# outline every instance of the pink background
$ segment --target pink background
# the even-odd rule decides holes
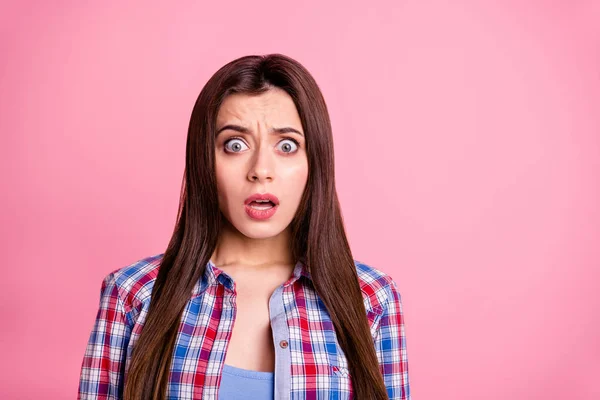
[[[600,399],[600,260],[600,6],[593,1],[419,1],[259,2],[177,2],[177,7],[142,1],[123,6],[120,2],[4,2],[0,11],[0,109],[3,254],[0,296],[2,327],[1,399],[75,398],[81,361],[98,305],[101,280],[109,272],[165,249],[174,225],[183,170],[187,126],[193,103],[206,80],[223,64],[242,55],[280,52],[298,59],[314,74],[328,102],[335,135],[337,185],[355,258],[389,273],[398,282],[404,302],[411,388],[414,399]]]

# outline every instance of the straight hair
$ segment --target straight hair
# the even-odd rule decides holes
[[[196,283],[204,274],[205,268],[217,245],[223,217],[219,209],[215,168],[215,145],[216,119],[219,108],[226,96],[235,93],[258,95],[275,87],[283,89],[294,101],[305,133],[308,162],[308,180],[297,211],[290,225],[293,242],[291,246],[294,259],[303,261],[310,272],[315,290],[326,307],[332,321],[339,344],[347,358],[354,397],[363,400],[383,400],[388,398],[370,330],[356,269],[345,231],[334,179],[334,154],[331,124],[325,101],[317,83],[305,67],[295,60],[282,54],[271,54],[262,56],[253,55],[241,57],[223,66],[210,78],[199,94],[192,111],[187,135],[185,168],[177,219],[173,234],[162,259],[152,291],[151,301],[144,326],[133,351],[124,388],[124,400],[161,400],[165,398],[176,337],[184,308]]]

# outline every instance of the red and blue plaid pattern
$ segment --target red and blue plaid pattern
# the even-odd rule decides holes
[[[292,278],[275,291],[278,296],[271,300],[272,324],[274,333],[285,331],[287,344],[282,351],[284,364],[276,369],[275,400],[292,399],[352,399],[353,393],[347,360],[338,341],[327,310],[314,289],[309,272],[303,263],[297,262]],[[121,399],[132,351],[143,327],[149,307],[152,289],[163,253],[138,261],[108,274],[102,282],[99,309],[84,355],[79,382],[78,399]],[[203,277],[196,285],[184,310],[178,331],[168,383],[167,399],[217,399],[222,370],[236,312],[233,280],[210,261]],[[355,261],[373,341],[390,399],[410,400],[410,392],[404,322],[401,297],[396,284],[390,276],[359,261]]]

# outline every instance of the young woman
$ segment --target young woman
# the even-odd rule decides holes
[[[102,283],[99,311],[83,359],[79,387],[79,399],[351,399],[410,399],[404,320],[400,294],[394,280],[383,272],[353,258],[346,236],[335,187],[332,131],[325,101],[313,77],[299,62],[278,53],[265,56],[247,56],[234,60],[217,71],[201,91],[192,112],[187,139],[185,176],[175,230],[166,251],[109,273]]]

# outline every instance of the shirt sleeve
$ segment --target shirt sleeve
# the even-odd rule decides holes
[[[123,302],[119,295],[113,272],[104,278],[101,288],[99,308],[86,348],[81,368],[78,395],[78,399],[121,399],[123,391],[123,377],[128,345],[131,332],[131,328],[128,322]]]
[[[376,352],[378,357],[389,399],[394,400],[410,400],[410,391],[408,371],[408,366],[403,308],[400,295],[396,283],[392,280],[387,287],[387,299],[384,305],[384,310],[377,328],[376,335],[374,340]]]

